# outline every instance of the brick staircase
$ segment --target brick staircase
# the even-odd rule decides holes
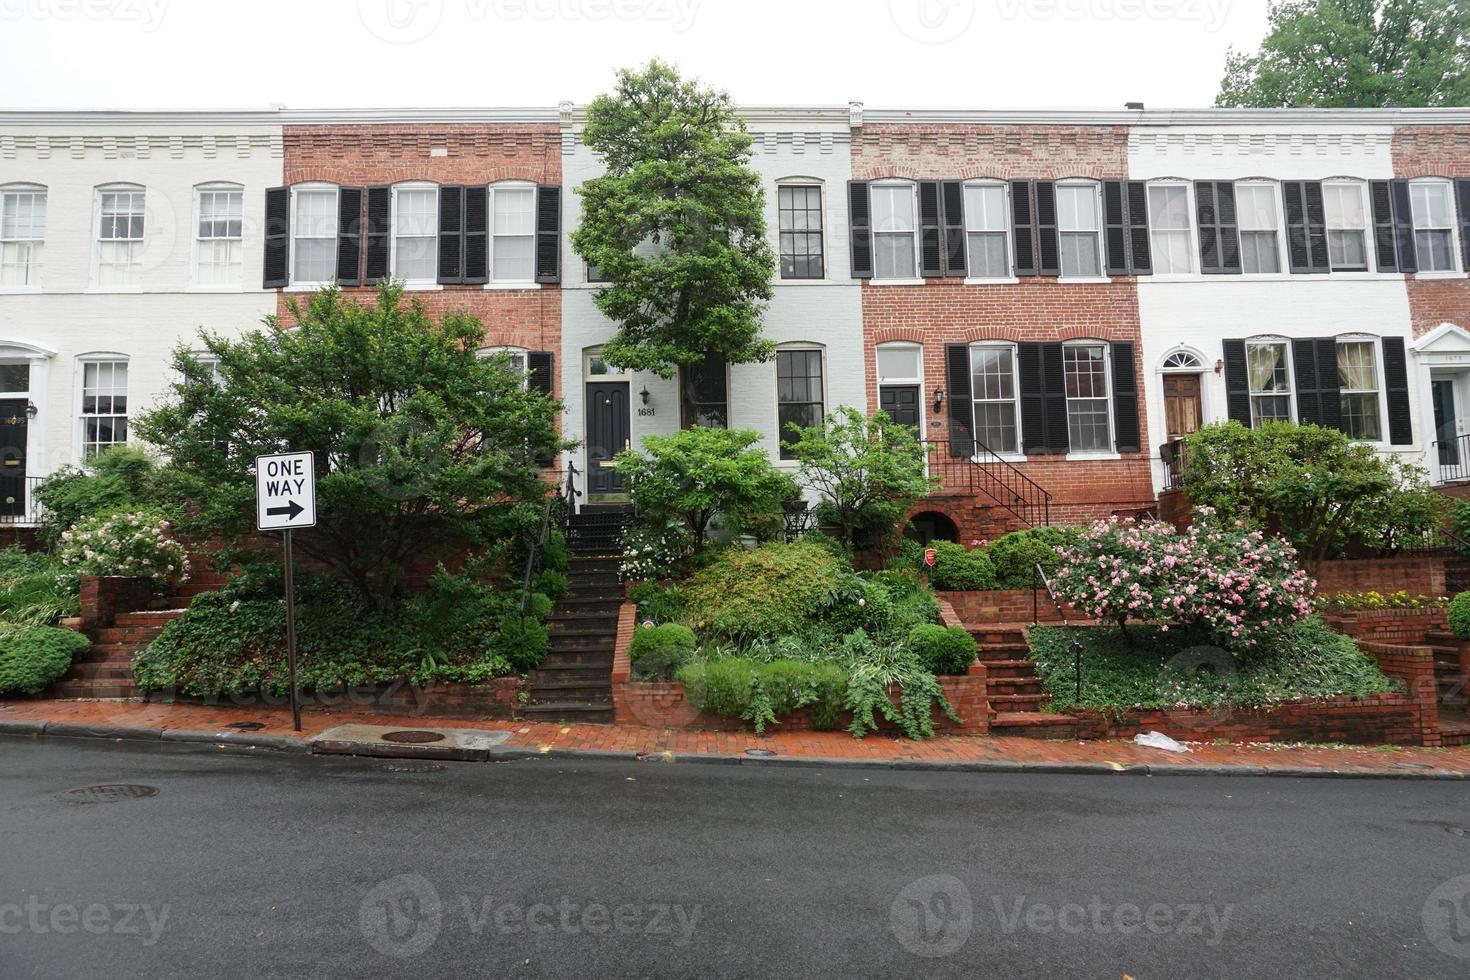
[[[1462,682],[1460,673],[1459,642],[1451,632],[1439,630],[1432,630],[1425,633],[1425,644],[1433,652],[1438,693],[1441,744],[1446,747],[1470,744],[1470,696]]]
[[[1041,711],[1041,706],[1047,699],[1031,658],[1021,625],[990,624],[967,628],[979,646],[978,660],[985,665],[991,713],[990,734],[1053,739],[1076,738],[1077,722],[1069,715]]]

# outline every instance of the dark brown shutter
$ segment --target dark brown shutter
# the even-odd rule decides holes
[[[1335,340],[1331,338],[1309,338],[1292,340],[1292,370],[1297,406],[1297,420],[1302,423],[1334,428],[1341,428],[1341,399]]]
[[[1110,343],[1113,369],[1113,402],[1115,447],[1118,452],[1138,452],[1141,448],[1140,415],[1138,400],[1138,389],[1135,366],[1135,349],[1132,341],[1119,341]]]
[[[1370,197],[1375,248],[1377,255],[1377,271],[1382,272],[1398,272],[1397,253],[1395,242],[1390,182],[1383,180],[1370,181]]]
[[[1059,276],[1061,272],[1056,204],[1055,183],[1051,181],[1035,181],[1037,243],[1038,247],[1038,268],[1040,276]]]
[[[1042,380],[1045,402],[1045,421],[1047,452],[1054,454],[1065,454],[1069,448],[1069,433],[1062,342],[1041,344]]]
[[[1108,275],[1128,275],[1130,270],[1128,256],[1128,232],[1123,181],[1109,180],[1102,183],[1105,250],[1106,254],[1106,271]]]
[[[1037,272],[1034,239],[1035,235],[1032,202],[1032,182],[1024,180],[1014,180],[1009,183],[1012,214],[1013,245],[1015,258],[1015,275],[1020,276],[1035,276]]]
[[[488,232],[489,191],[488,186],[470,186],[463,189],[463,231],[462,242],[463,270],[462,283],[467,284],[483,284],[489,281]]]
[[[1289,269],[1292,274],[1325,274],[1330,272],[1325,221],[1325,210],[1321,183],[1310,181],[1286,181],[1282,185],[1286,227]]]
[[[941,184],[941,213],[945,274],[951,277],[964,277],[967,273],[967,250],[963,198],[963,184],[959,181],[946,181]]]
[[[950,454],[959,458],[974,455],[973,409],[969,347],[964,344],[949,344],[945,347],[948,394]]]
[[[338,190],[339,202],[336,280],[343,285],[359,285],[362,280],[362,236],[365,189],[342,187]]]
[[[1129,264],[1131,275],[1152,275],[1151,244],[1148,221],[1147,184],[1143,181],[1128,181],[1125,186],[1129,247]]]
[[[1409,186],[1408,180],[1394,180],[1390,182],[1395,246],[1399,271],[1408,273],[1417,271],[1417,259],[1415,247]]]
[[[1029,454],[1046,452],[1046,407],[1042,363],[1042,345],[1038,343],[1018,343],[1016,355],[1021,407],[1021,442],[1023,451]]]
[[[265,190],[263,288],[268,289],[284,287],[289,284],[290,190],[286,187],[276,187]]]
[[[1405,342],[1402,337],[1385,337],[1381,339],[1388,420],[1389,442],[1394,445],[1411,445],[1413,440]]]
[[[1222,342],[1228,418],[1249,427],[1252,422],[1248,371],[1244,340],[1227,339]]]
[[[848,181],[850,240],[850,276],[854,278],[871,278],[873,274],[873,250],[869,183],[865,181]]]
[[[1470,179],[1460,178],[1455,181],[1461,246],[1462,250],[1462,270],[1470,272]]]
[[[463,207],[466,188],[456,185],[447,185],[440,188],[439,211],[438,282],[442,284],[457,284],[463,282],[464,269],[463,260]]]
[[[1195,184],[1197,219],[1200,241],[1201,273],[1206,274],[1240,274],[1242,270],[1238,227],[1236,215],[1233,183],[1226,181],[1200,181]]]
[[[537,225],[535,282],[552,284],[560,282],[560,276],[561,188],[557,185],[540,185],[537,194]]]
[[[392,187],[382,186],[367,188],[366,222],[364,231],[365,243],[365,283],[375,284],[388,278],[390,274],[390,244]]]
[[[920,181],[918,185],[919,196],[919,232],[920,254],[919,270],[922,277],[938,277],[944,275],[941,241],[942,232],[940,214],[939,185],[938,181]]]

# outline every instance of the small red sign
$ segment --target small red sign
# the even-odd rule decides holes
[[[932,568],[936,563],[937,557],[937,551],[933,548],[925,548],[923,558],[925,566]]]

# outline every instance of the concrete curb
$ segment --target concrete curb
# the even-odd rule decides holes
[[[288,736],[261,735],[248,732],[232,731],[211,731],[175,729],[164,729],[161,733],[161,740],[165,742],[188,743],[205,743],[214,745],[256,749],[297,754],[310,754],[310,746],[303,740]]]

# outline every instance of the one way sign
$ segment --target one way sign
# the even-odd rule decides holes
[[[304,452],[257,457],[257,525],[260,530],[283,530],[315,526],[317,522],[315,502],[313,452]]]

